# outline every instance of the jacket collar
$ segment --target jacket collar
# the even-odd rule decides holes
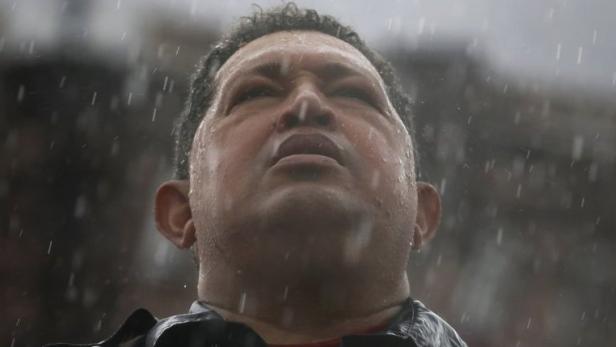
[[[267,347],[265,341],[250,328],[244,324],[226,321],[216,312],[200,302],[194,302],[188,313],[157,320],[151,313],[143,309],[133,312],[121,327],[109,338],[94,344],[78,345],[58,344],[47,347],[93,346],[104,347],[120,346],[149,347],[208,346],[238,346]],[[370,347],[377,346],[400,347],[468,347],[452,327],[437,315],[426,308],[421,302],[409,298],[404,302],[400,311],[385,330],[375,334],[359,335],[351,335],[342,337],[341,347]]]
[[[466,345],[451,326],[450,326],[440,317],[426,308],[421,302],[409,298],[404,302],[400,311],[385,330],[376,334],[362,335],[351,335],[342,337],[342,347],[376,346],[374,345],[402,347],[466,347]],[[248,340],[253,341],[254,346],[266,346],[265,342],[250,328],[240,323],[227,322],[217,313],[201,302],[195,301],[191,306],[188,314],[178,315],[158,321],[146,335],[144,347],[165,347],[168,341],[178,341],[180,333],[197,328],[201,331],[207,331],[208,341],[225,341],[225,336],[239,339],[243,341]]]

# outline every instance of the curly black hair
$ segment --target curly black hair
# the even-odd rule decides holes
[[[300,9],[293,1],[265,11],[258,7],[251,16],[243,17],[235,28],[221,38],[201,60],[196,71],[193,76],[188,98],[183,112],[177,121],[174,130],[175,145],[174,176],[178,179],[187,179],[189,175],[189,156],[194,136],[202,118],[210,106],[217,87],[214,78],[218,70],[236,51],[249,42],[266,35],[280,31],[302,30],[317,31],[330,35],[350,44],[364,55],[374,66],[385,83],[387,95],[404,123],[406,129],[412,138],[414,133],[412,118],[412,103],[410,98],[403,90],[390,63],[385,60],[377,53],[369,48],[359,36],[351,27],[343,25],[334,18],[328,15],[322,15],[311,9]]]

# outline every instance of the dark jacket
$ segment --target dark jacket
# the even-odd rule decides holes
[[[175,315],[158,321],[148,310],[140,309],[132,313],[116,333],[109,338],[97,343],[80,345],[68,344],[55,344],[46,347],[98,346],[105,347],[115,346],[142,347],[267,347],[266,342],[249,327],[241,323],[224,321],[220,315],[199,302],[194,302],[188,314]],[[351,335],[342,337],[341,347],[466,347],[466,345],[450,325],[437,315],[429,310],[420,301],[408,299],[401,310],[384,331],[366,335]]]

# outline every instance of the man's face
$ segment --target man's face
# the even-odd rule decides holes
[[[295,31],[270,34],[249,43],[236,52],[220,69],[216,76],[217,93],[195,136],[190,157],[190,207],[195,228],[202,275],[223,263],[240,273],[289,279],[295,273],[305,277],[363,273],[376,278],[389,278],[405,272],[416,218],[417,199],[411,141],[399,117],[388,99],[383,82],[372,64],[357,50],[345,42],[319,32]]]

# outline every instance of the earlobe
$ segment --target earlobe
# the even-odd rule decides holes
[[[441,201],[440,196],[436,189],[430,184],[423,182],[417,182],[417,195],[418,197],[416,222],[414,228],[412,242],[413,240],[413,249],[420,249],[423,245],[426,242],[433,238],[438,228],[440,222],[441,212]]]
[[[188,194],[189,190],[189,182],[186,180],[173,180],[162,183],[156,192],[155,203],[155,219],[157,228],[159,232],[179,248],[185,249],[190,247],[195,241],[195,230],[190,207]]]

